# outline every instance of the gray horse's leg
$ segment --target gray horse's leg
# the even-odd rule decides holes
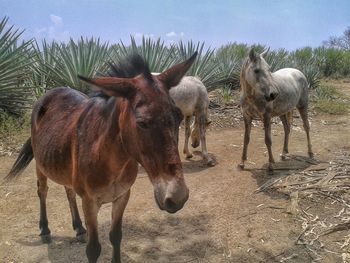
[[[281,155],[281,159],[284,160],[286,159],[286,155],[289,153],[288,149],[289,139],[291,123],[289,122],[288,115],[289,113],[280,116],[284,129],[284,141],[283,150]]]
[[[263,119],[264,125],[265,139],[265,143],[268,151],[269,159],[268,169],[269,171],[273,171],[273,166],[274,160],[272,152],[272,148],[271,131],[271,118],[270,114],[265,114]]]
[[[183,152],[186,156],[186,158],[192,158],[193,156],[190,152],[188,148],[188,144],[190,135],[191,133],[190,124],[192,117],[190,116],[186,116],[185,119],[185,134],[184,147]]]
[[[241,162],[238,166],[240,167],[238,168],[244,169],[245,164],[244,163],[247,159],[247,152],[248,146],[250,139],[251,128],[252,122],[252,118],[244,115],[243,117],[244,119],[245,130],[244,135],[244,142],[243,149],[242,153]]]
[[[310,131],[310,127],[308,119],[308,111],[307,107],[300,107],[302,108],[298,108],[298,110],[302,119],[303,123],[303,126],[307,136],[308,150],[308,154],[310,158],[313,158],[314,154],[313,155],[311,141],[309,131]]]
[[[80,217],[76,201],[76,194],[74,190],[70,188],[66,187],[65,188],[66,192],[69,203],[72,220],[73,229],[75,230],[77,239],[82,242],[85,242],[86,240],[86,231],[84,227],[82,226],[82,222]]]
[[[206,134],[205,136],[206,130],[206,125],[207,119],[205,115],[198,115],[200,116],[196,116],[196,120],[197,120],[199,124],[199,128],[200,142],[202,148],[202,152],[203,158],[209,166],[214,166],[215,164],[214,160],[210,157],[207,151],[206,140]]]

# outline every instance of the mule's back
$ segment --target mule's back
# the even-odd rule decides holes
[[[206,88],[202,82],[197,77],[189,76],[185,76],[178,85],[170,90],[170,95],[174,101],[176,105],[180,108],[184,116],[192,116],[195,111],[206,111],[209,104],[207,92]]]
[[[37,167],[44,173],[48,173],[53,175],[51,178],[58,183],[66,185],[72,183],[63,181],[67,178],[58,174],[71,173],[72,137],[76,135],[75,127],[78,117],[83,105],[88,101],[86,96],[75,90],[65,87],[59,87],[51,90],[41,97],[34,106],[32,114],[32,142],[34,157],[37,163]]]

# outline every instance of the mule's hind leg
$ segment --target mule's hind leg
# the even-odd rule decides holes
[[[251,132],[252,118],[248,116],[243,115],[245,128],[244,135],[244,142],[243,149],[242,153],[241,162],[238,166],[239,168],[244,169],[245,164],[244,163],[247,159],[247,155],[248,145],[250,141],[250,134]]]
[[[96,201],[87,197],[83,197],[82,201],[82,205],[84,213],[85,223],[87,228],[88,236],[88,240],[86,248],[86,253],[88,260],[89,263],[96,263],[99,256],[100,256],[101,252],[101,247],[98,236],[98,226],[97,215],[100,207]]]
[[[112,209],[112,218],[111,229],[109,234],[109,238],[111,243],[113,247],[113,250],[112,263],[120,263],[121,261],[120,248],[122,236],[122,219],[125,208],[129,199],[130,193],[130,189],[128,192],[123,195],[113,202]]]
[[[47,243],[51,242],[51,232],[48,227],[48,223],[46,205],[46,201],[48,189],[47,182],[47,177],[44,175],[37,169],[37,184],[38,188],[37,193],[39,197],[40,201],[40,218],[39,223],[40,235],[43,243]]]
[[[190,116],[186,116],[185,119],[185,133],[184,148],[183,152],[186,156],[186,158],[192,158],[193,156],[190,152],[188,148],[188,144],[191,131],[190,128],[190,124],[192,117]]]
[[[291,113],[287,113],[287,114],[280,116],[280,118],[282,122],[284,129],[284,141],[283,150],[281,155],[281,159],[284,160],[286,159],[286,155],[287,155],[289,151],[288,150],[289,139],[290,131],[291,124],[287,115]]]
[[[308,150],[308,154],[310,158],[313,158],[314,154],[313,155],[311,141],[309,131],[310,133],[310,127],[308,119],[308,111],[307,107],[302,107],[304,108],[298,108],[298,110],[302,119],[303,122],[303,126],[307,136]]]
[[[73,228],[76,232],[76,236],[79,241],[84,242],[85,242],[86,238],[86,231],[84,227],[82,226],[82,222],[80,217],[76,201],[76,194],[74,190],[70,188],[66,187],[65,188],[66,192],[68,201],[69,201],[70,210],[72,218],[72,222]]]

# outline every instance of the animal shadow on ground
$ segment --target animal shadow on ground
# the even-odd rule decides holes
[[[188,159],[182,162],[182,164],[185,176],[187,174],[195,173],[211,168],[202,158],[202,153],[199,151],[193,151],[192,153],[194,156],[194,158]],[[216,157],[213,154],[209,153],[208,154],[213,160],[216,165],[218,164]]]
[[[123,224],[122,257],[122,261],[126,263],[147,262],[202,262],[210,255],[216,254],[219,258],[223,251],[215,245],[209,233],[210,224],[208,215],[204,214],[187,216],[181,215],[172,215],[162,214],[159,216],[146,216],[146,218],[125,217]],[[73,262],[86,262],[85,249],[86,244],[77,242],[73,235],[73,231],[71,236],[58,236],[53,233],[51,244],[42,244],[39,236],[31,235],[16,241],[21,245],[27,247],[47,246],[49,261],[54,263]],[[100,225],[99,229],[102,252],[99,260],[102,262],[110,262],[112,250],[109,240],[110,221],[108,220]],[[41,255],[42,262],[46,262],[45,258]]]
[[[257,181],[258,187],[257,191],[262,191],[269,195],[273,198],[278,198],[282,197],[287,198],[283,195],[281,196],[275,195],[278,193],[269,191],[271,185],[275,182],[280,179],[294,174],[304,170],[312,165],[320,164],[318,163],[322,162],[316,159],[298,155],[288,155],[286,160],[282,160],[278,161],[274,164],[274,169],[271,173],[267,169],[268,164],[264,164],[261,168],[248,168],[244,169],[251,172],[253,177]]]

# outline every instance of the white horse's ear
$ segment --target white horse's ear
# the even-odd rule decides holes
[[[270,47],[269,47],[263,51],[260,55],[264,58],[265,58],[268,53],[270,49]]]
[[[254,50],[252,47],[249,52],[249,59],[252,61],[256,61],[258,56],[258,55]]]

